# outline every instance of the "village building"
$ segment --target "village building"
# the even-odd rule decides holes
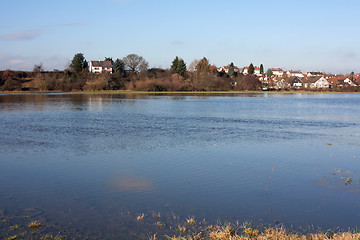
[[[258,76],[259,76],[263,75],[260,73],[260,68],[256,66],[254,66],[254,74]],[[242,73],[245,75],[249,74],[249,66],[245,67],[244,66]]]
[[[289,70],[291,71],[287,71],[286,73],[288,77],[294,77],[303,78],[304,76],[302,72],[301,71],[297,71]]]
[[[275,77],[283,77],[284,72],[283,69],[279,68],[270,68],[270,69]]]
[[[358,86],[355,82],[348,78],[345,79],[340,79],[337,81],[337,85],[340,87],[347,86],[355,87]]]
[[[351,86],[355,86],[353,87],[357,86],[356,82],[355,84],[354,81],[348,78],[347,77],[344,81],[344,83],[350,85]]]
[[[277,90],[289,89],[290,87],[290,83],[289,83],[284,79],[282,78],[278,80],[275,80],[275,84],[274,88]]]
[[[332,84],[326,79],[322,76],[320,77],[310,77],[303,80],[304,82],[305,80],[304,86],[305,88],[318,89],[327,89],[332,88]]]
[[[293,89],[300,89],[303,85],[303,83],[299,77],[293,77],[290,79],[290,83]]]
[[[218,67],[217,70],[219,72],[223,72],[227,74],[229,73],[229,71],[230,67],[228,66],[221,66],[223,67]],[[240,69],[236,66],[234,66],[234,71],[235,73],[239,73],[240,71]]]
[[[324,76],[324,73],[320,72],[306,72],[306,76],[309,77]]]
[[[104,73],[102,72],[112,73],[113,69],[113,65],[112,65],[111,61],[90,61],[89,67],[89,71],[93,73]]]

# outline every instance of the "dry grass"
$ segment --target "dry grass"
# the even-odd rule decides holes
[[[33,220],[35,221],[30,222],[28,225],[29,228],[35,229],[39,227],[41,226],[39,225],[41,225],[39,221]]]
[[[141,214],[137,216],[137,220],[140,221],[144,219],[145,215],[143,212],[142,214]]]
[[[181,232],[186,232],[188,230],[186,226],[184,226],[178,225],[178,230]]]
[[[294,233],[290,233],[286,231],[283,227],[272,227],[264,229],[261,233],[260,231],[251,227],[249,223],[245,223],[240,226],[232,226],[229,224],[222,226],[210,226],[203,232],[198,233],[187,236],[181,236],[167,237],[167,239],[176,240],[331,240],[350,240],[355,239],[360,240],[360,233],[343,232],[335,233],[319,233],[306,235],[302,235]]]
[[[190,217],[186,219],[186,223],[190,226],[195,225],[195,223],[196,223],[194,218],[192,217]]]
[[[158,234],[154,234],[149,236],[149,240],[157,240],[157,239],[156,235]]]

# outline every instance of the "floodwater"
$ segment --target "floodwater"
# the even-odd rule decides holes
[[[198,224],[212,224],[220,222],[248,221],[259,227],[281,223],[292,229],[344,229],[360,227],[360,94],[253,94],[168,96],[119,94],[38,94],[0,95],[0,238],[20,234],[27,237],[40,233],[76,238],[147,239],[150,234],[158,233],[157,237],[177,234],[175,228],[193,216]],[[27,224],[35,220],[41,223],[39,229],[29,231]],[[144,213],[144,219],[136,219]]]

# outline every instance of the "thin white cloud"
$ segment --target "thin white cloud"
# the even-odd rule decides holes
[[[356,56],[358,56],[356,52],[350,51],[348,52],[343,53],[344,58],[349,59],[353,59],[358,57]]]
[[[0,35],[0,41],[25,41],[32,40],[38,37],[44,32],[57,27],[74,27],[86,25],[84,22],[70,22],[72,23],[67,23],[58,25],[54,25],[45,27],[42,28],[44,29],[27,30],[20,32],[10,33],[8,34]]]
[[[43,31],[38,29],[36,30],[29,30],[21,32],[12,33],[3,35],[0,35],[0,40],[5,41],[24,41],[31,40],[39,36]]]
[[[42,58],[38,56],[31,57],[19,55],[8,54],[4,54],[0,56],[0,70],[4,70],[8,69],[15,70],[20,70],[29,71],[33,70],[34,66],[37,64],[43,63],[43,68],[46,70],[50,70],[57,69],[61,70],[67,67],[68,66],[67,62],[67,58],[64,57],[59,55],[54,55],[44,58]]]
[[[27,57],[15,55],[4,55],[0,56],[0,69],[3,70],[7,69],[16,70],[30,70],[33,68],[34,64],[33,62],[35,62],[34,59]]]

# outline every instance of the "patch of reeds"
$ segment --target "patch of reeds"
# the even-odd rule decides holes
[[[306,235],[288,232],[284,227],[268,227],[261,231],[252,227],[249,223],[245,223],[239,226],[235,225],[228,224],[221,226],[219,225],[215,226],[211,226],[202,231],[198,233],[193,233],[187,236],[182,236],[166,237],[167,239],[176,240],[284,240],[342,240],[360,239],[360,233],[350,232],[340,232],[336,233],[332,232],[320,233],[314,233]]]
[[[35,229],[39,228],[41,224],[40,223],[39,221],[33,220],[35,221],[31,221],[28,225],[29,228]]]
[[[145,215],[143,212],[142,214],[141,214],[137,216],[137,220],[140,221],[144,219]]]

